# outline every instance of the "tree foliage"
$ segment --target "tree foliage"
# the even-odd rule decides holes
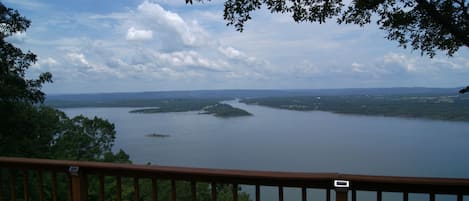
[[[50,108],[42,108],[34,107],[33,105],[24,103],[20,103],[16,104],[8,104],[7,107],[4,103],[0,109],[2,114],[0,124],[0,154],[3,156],[28,157],[32,157],[49,158],[51,154],[51,150],[49,145],[53,138],[52,134],[56,132],[58,123],[60,118],[54,110]]]
[[[44,73],[40,75],[38,79],[27,79],[25,76],[26,71],[36,60],[36,55],[30,52],[25,53],[4,39],[18,33],[24,32],[30,25],[30,21],[21,15],[15,10],[5,7],[0,1],[0,119],[0,153],[3,155],[14,156],[37,157],[41,155],[45,156],[50,154],[50,146],[47,145],[52,139],[51,133],[55,132],[58,119],[55,112],[51,109],[43,108],[37,108],[33,104],[42,102],[46,95],[40,90],[43,83],[50,82],[52,77],[50,73]]]
[[[25,53],[20,49],[5,40],[8,37],[20,33],[25,32],[30,25],[30,21],[18,13],[18,11],[5,7],[0,1],[0,102],[4,104],[7,103],[26,102],[31,103],[38,103],[44,101],[45,94],[40,90],[43,84],[47,82],[52,82],[52,75],[47,72],[42,74],[36,79],[29,79],[25,78],[26,70],[37,61],[37,56],[29,51]]]
[[[31,52],[24,53],[21,49],[6,41],[6,38],[26,31],[32,22],[20,15],[18,11],[5,7],[0,1],[0,118],[0,153],[4,156],[13,156],[68,159],[81,160],[103,160],[105,155],[110,152],[115,138],[114,125],[100,118],[89,119],[81,116],[70,119],[61,111],[47,107],[39,107],[35,105],[44,101],[45,95],[41,90],[43,83],[52,82],[52,75],[48,72],[40,74],[37,79],[28,79],[25,74],[29,67],[36,62],[37,56]]]
[[[375,20],[379,28],[387,32],[387,39],[397,41],[399,45],[405,48],[410,47],[415,50],[420,50],[422,55],[426,54],[431,57],[435,56],[437,50],[446,52],[447,55],[452,56],[462,46],[469,47],[469,16],[468,12],[469,2],[464,0],[354,0],[347,6],[342,0],[225,0],[224,7],[224,19],[228,21],[227,25],[233,25],[239,31],[243,31],[244,25],[247,21],[251,19],[251,13],[262,8],[263,6],[273,13],[290,13],[295,22],[314,22],[323,23],[330,19],[336,19],[338,23],[365,25]],[[186,3],[193,3],[193,0],[186,0]],[[194,0],[199,2],[204,0]]]
[[[55,139],[52,145],[56,154],[55,159],[81,160],[89,161],[96,160],[103,160],[105,154],[110,152],[115,138],[115,132],[114,125],[107,121],[96,117],[90,119],[81,115],[70,119],[68,117],[62,122],[60,131],[54,136]]]

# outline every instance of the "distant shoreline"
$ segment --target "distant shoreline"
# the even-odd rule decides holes
[[[373,116],[394,117],[420,119],[466,122],[469,122],[469,98],[458,96],[338,96],[312,97],[285,97],[245,99],[240,102],[250,105],[257,105],[279,109],[283,109],[297,111],[322,111],[348,115],[358,115]]]

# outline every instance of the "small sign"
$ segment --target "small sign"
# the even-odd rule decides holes
[[[343,180],[334,180],[334,187],[337,188],[349,188],[350,186],[350,185],[349,181]]]

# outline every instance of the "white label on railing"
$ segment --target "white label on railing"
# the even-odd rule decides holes
[[[78,176],[79,168],[78,166],[70,166],[69,169],[69,173],[71,173],[71,175]]]
[[[350,185],[349,181],[343,180],[334,180],[334,187],[339,188],[348,188],[350,187],[349,183]]]

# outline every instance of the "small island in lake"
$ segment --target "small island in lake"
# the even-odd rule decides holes
[[[220,103],[213,105],[203,108],[204,112],[198,114],[212,114],[217,117],[228,117],[247,116],[251,116],[252,114],[244,110],[237,108],[234,107],[228,104]]]
[[[158,137],[161,138],[168,137],[170,136],[166,134],[152,133],[151,134],[147,134],[144,136],[149,137]]]
[[[179,112],[198,111],[202,111],[198,114],[211,114],[217,117],[228,117],[249,116],[253,115],[246,111],[232,106],[228,104],[222,103],[217,102],[213,100],[207,101],[196,101],[192,102],[188,101],[184,101],[178,100],[180,101],[169,101],[159,107],[153,108],[148,108],[133,110],[129,113],[147,113],[145,114],[154,113]]]

